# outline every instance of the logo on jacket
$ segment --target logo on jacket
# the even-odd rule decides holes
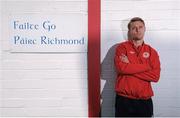
[[[150,56],[149,52],[144,52],[143,55],[144,58],[148,58]]]
[[[135,54],[135,52],[133,51],[129,51],[130,54]]]

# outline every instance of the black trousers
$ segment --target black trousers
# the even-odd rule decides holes
[[[115,111],[115,116],[118,117],[152,117],[153,115],[153,103],[151,98],[147,100],[139,100],[127,98],[122,96],[116,95]]]

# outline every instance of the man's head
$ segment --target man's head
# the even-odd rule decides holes
[[[140,18],[139,17],[136,17],[132,18],[128,24],[128,35],[129,39],[136,40],[143,40],[145,31],[145,25],[144,21]]]

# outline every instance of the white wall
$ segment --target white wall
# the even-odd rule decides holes
[[[101,4],[102,8],[102,14],[101,19],[102,24],[101,28],[101,55],[102,79],[108,80],[102,94],[102,99],[105,101],[102,105],[102,116],[114,116],[114,95],[115,97],[114,88],[114,84],[115,74],[113,65],[113,61],[114,51],[115,47],[111,47],[119,42],[125,41],[123,40],[127,38],[127,23],[129,19],[135,16],[141,17],[145,20],[147,29],[145,38],[145,42],[148,43],[155,48],[159,52],[161,63],[161,68],[162,68],[160,81],[157,83],[153,83],[153,87],[155,95],[153,98],[154,104],[154,116],[180,116],[180,81],[180,62],[178,61],[180,58],[180,46],[179,48],[180,42],[180,0],[102,0]]]
[[[2,50],[0,50],[0,59],[2,63],[2,69],[0,69],[2,71],[0,81],[1,88],[0,89],[0,104],[0,116],[13,116],[17,117],[22,116],[57,116],[88,116],[88,104],[87,81],[87,52],[79,53],[60,53],[62,52],[48,53],[49,52],[43,53],[38,52],[36,53],[11,53],[10,48],[9,39],[5,38],[8,33],[4,31],[0,40],[0,45],[2,46]],[[8,1],[4,0],[2,3],[2,8],[1,16],[4,20],[0,23],[6,24],[8,22],[5,20],[9,13],[22,13],[22,12],[31,14],[35,13],[50,14],[56,14],[60,13],[69,14],[81,14],[87,17],[87,0],[40,0],[38,1],[34,0]],[[87,26],[87,21],[86,24],[82,24]]]
[[[0,78],[2,78],[2,56],[1,43],[0,44]],[[2,28],[0,28],[0,42],[2,38],[1,36],[3,36],[1,34]],[[0,17],[0,27],[2,27],[1,20],[1,14]],[[1,1],[0,3],[0,14],[1,12]],[[0,93],[0,99],[2,97]],[[0,85],[0,90],[1,88],[1,83]],[[1,106],[1,101],[0,104]]]

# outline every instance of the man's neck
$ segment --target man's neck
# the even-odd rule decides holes
[[[140,40],[132,40],[132,41],[135,46],[136,47],[141,46],[143,44],[144,40],[142,39]]]

